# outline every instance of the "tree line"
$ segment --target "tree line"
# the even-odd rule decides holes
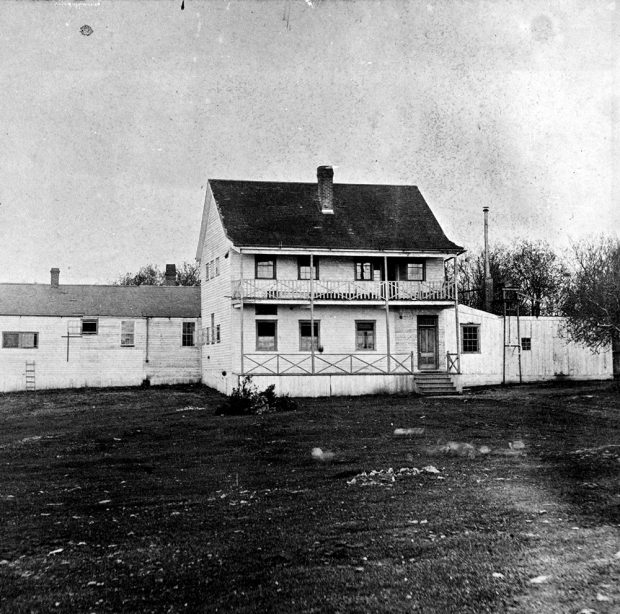
[[[602,236],[578,242],[564,253],[558,253],[545,241],[522,240],[510,245],[496,245],[489,250],[490,273],[493,280],[493,300],[489,310],[500,316],[506,309],[513,315],[518,304],[520,314],[538,316],[558,315],[566,317],[566,331],[569,337],[596,350],[611,343],[614,347],[616,360],[620,346],[620,241],[617,237]],[[460,257],[458,265],[458,290],[460,303],[479,309],[485,309],[485,263],[484,252],[480,250]],[[453,282],[453,269],[447,268],[447,277]]]

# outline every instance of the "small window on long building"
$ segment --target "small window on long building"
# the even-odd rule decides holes
[[[186,347],[190,347],[195,345],[195,322],[183,322],[182,327],[182,346]]]
[[[34,349],[38,348],[38,332],[3,332],[2,337],[2,348],[11,348]]]
[[[121,347],[132,347],[136,344],[134,342],[135,334],[135,325],[134,321],[121,321]]]
[[[531,351],[531,337],[522,337],[521,340],[521,347],[523,351]]]
[[[94,335],[98,334],[98,319],[94,318],[82,318],[82,324],[81,329],[82,335]]]

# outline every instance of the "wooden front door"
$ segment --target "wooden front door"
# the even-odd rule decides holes
[[[438,368],[437,343],[437,316],[418,316],[417,320],[418,340],[418,370],[434,370]]]

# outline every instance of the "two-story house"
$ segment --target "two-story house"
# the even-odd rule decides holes
[[[252,375],[259,388],[274,383],[278,392],[310,396],[412,391],[429,378],[444,390],[450,386],[447,361],[451,360],[446,350],[446,328],[455,329],[455,287],[445,276],[446,262],[464,251],[445,235],[417,187],[392,185],[334,184],[332,167],[322,166],[317,169],[317,183],[298,183],[209,180],[197,253],[202,279],[202,368],[204,384],[229,393],[244,375]]]

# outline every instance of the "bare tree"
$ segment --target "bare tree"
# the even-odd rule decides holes
[[[616,238],[602,236],[597,240],[583,241],[574,246],[574,262],[570,282],[566,290],[563,308],[567,321],[567,332],[572,339],[587,345],[596,350],[611,344],[613,351],[613,368],[615,378],[620,377],[620,241]]]
[[[508,287],[515,287],[519,289],[520,312],[525,315],[552,315],[558,313],[565,268],[557,255],[547,243],[523,240],[510,247],[499,245],[490,249],[489,256],[490,271],[494,284],[494,291],[492,311],[500,315],[503,311],[502,289]],[[462,260],[459,265],[459,293],[461,302],[477,309],[484,309],[484,254],[481,250]]]
[[[153,285],[159,286],[164,284],[165,274],[157,265],[148,264],[141,267],[137,273],[126,273],[122,275],[113,283],[116,285],[130,286]],[[176,268],[176,285],[187,286],[196,286],[200,285],[198,265],[184,262]]]

